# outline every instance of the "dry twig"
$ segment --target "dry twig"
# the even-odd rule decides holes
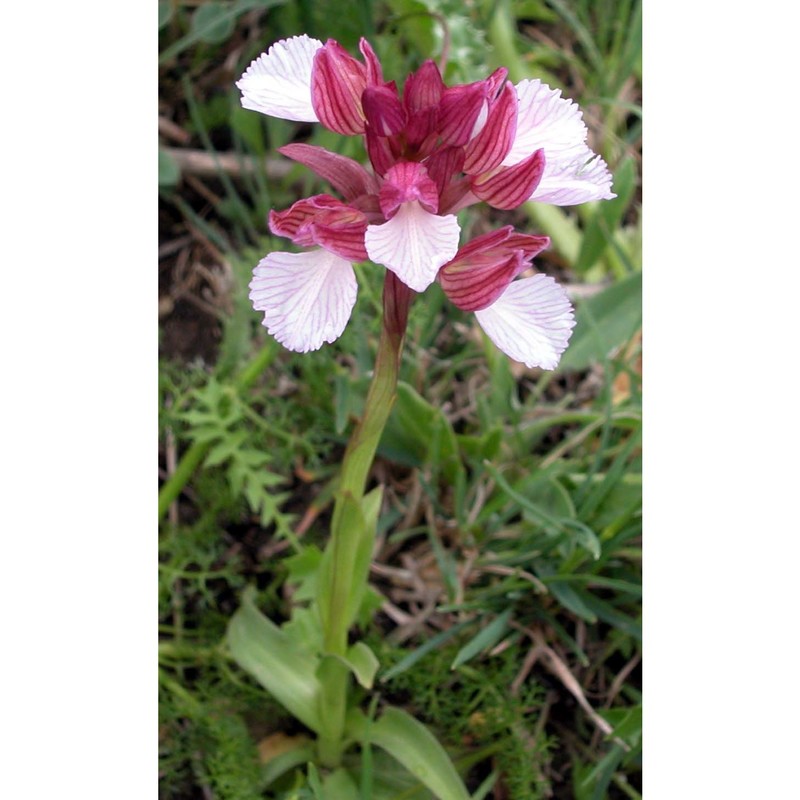
[[[534,646],[528,654],[523,665],[523,669],[512,684],[512,691],[518,691],[521,684],[525,679],[536,662],[541,659],[544,665],[562,684],[573,696],[583,710],[601,732],[606,735],[610,735],[614,732],[612,726],[592,708],[586,697],[582,687],[560,656],[547,644],[541,631],[512,623],[514,627],[525,632],[534,643]],[[614,741],[626,751],[630,750],[629,745],[615,736]]]
[[[239,177],[243,174],[255,174],[261,166],[269,179],[284,179],[293,167],[293,163],[287,160],[265,159],[259,164],[258,160],[253,157],[229,153],[218,153],[214,154],[207,151],[183,148],[165,148],[166,153],[175,161],[183,174],[204,177],[217,177],[221,171],[235,178]]]

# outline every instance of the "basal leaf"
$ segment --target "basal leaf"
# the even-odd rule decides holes
[[[273,695],[276,700],[305,725],[315,731],[321,729],[317,706],[320,686],[315,674],[319,660],[311,653],[301,646],[257,609],[254,602],[255,591],[252,587],[244,592],[241,605],[232,618],[228,626],[226,640],[235,661]]]
[[[348,725],[357,738],[364,739],[386,751],[434,793],[439,800],[469,800],[469,795],[448,754],[427,727],[405,712],[390,706],[376,722],[368,723],[365,718],[351,716],[348,720]],[[360,724],[354,724],[356,719],[360,719]]]

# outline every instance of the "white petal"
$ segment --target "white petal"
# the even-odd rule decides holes
[[[504,293],[488,308],[475,312],[478,321],[494,344],[511,358],[524,364],[528,367],[540,367],[544,369],[554,369],[566,347],[575,323],[572,308],[565,291],[553,278],[540,274],[512,282]]]
[[[253,61],[236,85],[242,92],[241,102],[243,107],[272,116],[295,121],[319,121],[312,106],[311,91],[311,77],[314,55],[323,43],[304,34],[274,43],[267,51]]]
[[[411,201],[402,204],[396,215],[386,223],[368,226],[365,235],[365,247],[371,260],[385,266],[394,273],[409,287],[418,292],[422,292],[434,281],[440,267],[454,257],[458,248],[460,229],[455,215],[438,216],[431,214],[422,207],[418,201]]]
[[[605,162],[600,156],[596,156],[587,146],[574,159],[561,161],[547,161],[542,178],[530,199],[534,201],[549,203],[562,206],[581,204],[592,200],[609,199],[616,197],[611,188],[613,177],[609,171]]]
[[[580,108],[573,101],[562,98],[560,90],[555,90],[537,80],[523,80],[515,86],[519,100],[515,141],[502,164],[508,166],[518,163],[540,148],[544,148],[546,161],[570,159],[583,146],[587,136],[587,131]]]
[[[351,263],[325,250],[320,249],[299,253],[275,252],[262,259],[254,270],[249,297],[256,310],[264,311],[263,325],[284,347],[297,352],[306,352],[319,349],[325,342],[333,342],[341,335],[349,319],[356,299],[357,284]]]

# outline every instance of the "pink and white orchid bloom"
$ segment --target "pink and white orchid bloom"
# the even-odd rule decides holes
[[[339,134],[362,136],[373,172],[351,159],[314,146],[295,143],[279,149],[285,155],[309,167],[333,186],[343,199],[321,194],[298,202],[284,212],[270,212],[271,230],[310,250],[300,253],[277,252],[266,256],[255,269],[250,296],[256,309],[264,312],[264,326],[287,348],[305,353],[341,336],[358,292],[352,264],[369,259],[391,271],[410,289],[421,293],[436,279],[455,306],[475,313],[478,322],[499,349],[530,367],[554,368],[567,345],[575,319],[564,290],[544,274],[517,279],[550,239],[517,233],[509,226],[476,238],[459,248],[460,229],[455,212],[479,201],[505,211],[529,200],[567,205],[614,197],[607,164],[586,145],[587,131],[579,107],[536,79],[510,83],[504,68],[473,84],[446,87],[436,64],[430,60],[406,78],[401,94],[394,82],[385,82],[378,58],[366,40],[360,40],[361,62],[332,39],[324,43],[304,35],[277,42],[251,64],[238,83],[244,107],[283,119],[320,123]]]
[[[533,257],[549,245],[549,238],[517,233],[510,225],[477,237],[459,250],[455,258],[440,270],[439,281],[448,298],[461,309],[475,312],[478,322],[495,345],[509,356],[529,367],[554,369],[566,347],[575,323],[571,305],[564,290],[550,277],[540,274],[514,281],[519,274],[530,267]]]
[[[291,238],[297,244],[316,248],[300,253],[275,252],[268,255],[256,266],[250,286],[250,297],[255,309],[264,312],[264,325],[279,342],[289,349],[299,352],[308,352],[336,340],[344,330],[356,300],[357,286],[352,264],[366,259],[363,242],[367,224],[365,214],[328,195],[320,195],[297,202],[285,212],[271,212],[269,222],[273,233]]]

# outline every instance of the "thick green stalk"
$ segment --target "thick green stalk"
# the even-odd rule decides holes
[[[210,449],[212,442],[194,442],[184,454],[175,471],[162,486],[159,492],[158,505],[158,519],[161,520],[167,512],[171,503],[175,501]],[[234,385],[237,391],[244,391],[250,387],[274,358],[278,349],[275,342],[271,340],[257,355],[236,379]]]
[[[404,337],[413,292],[387,270],[383,294],[384,316],[373,378],[368,391],[363,414],[350,439],[343,458],[330,535],[325,557],[330,557],[333,578],[329,588],[319,599],[327,607],[322,614],[324,647],[326,655],[343,658],[347,651],[348,620],[341,613],[348,605],[348,598],[363,591],[362,587],[353,585],[354,580],[366,585],[367,573],[355,575],[353,564],[354,554],[348,546],[355,514],[359,516],[368,475],[382,434],[394,404]],[[326,663],[322,680],[321,710],[325,720],[325,730],[321,732],[318,742],[319,757],[324,766],[335,767],[341,763],[347,697],[351,681],[349,668],[337,659],[331,659]]]
[[[373,377],[367,396],[363,415],[351,437],[344,455],[334,518],[341,505],[341,495],[348,491],[357,502],[362,498],[367,478],[379,441],[395,400],[400,361],[409,307],[414,293],[387,270],[383,293],[384,318]]]
[[[339,485],[336,495],[331,528],[331,537],[327,546],[332,558],[333,582],[325,600],[329,607],[323,617],[325,622],[324,639],[326,652],[337,655],[344,655],[347,645],[347,630],[348,620],[344,620],[342,612],[348,606],[347,599],[360,590],[352,585],[352,578],[362,580],[353,573],[352,539],[344,529],[351,529],[358,524],[367,477],[381,437],[395,401],[398,377],[409,307],[414,293],[387,270],[384,285],[383,299],[384,315],[373,377],[369,388],[362,416],[349,441],[342,461]]]

